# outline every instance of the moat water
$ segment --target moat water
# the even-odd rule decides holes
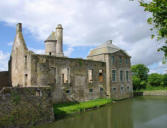
[[[74,115],[74,116],[59,120],[46,126],[48,127],[46,128],[167,128],[167,97],[159,96],[147,96],[142,97],[137,97],[135,98],[122,101],[94,110],[79,114]]]

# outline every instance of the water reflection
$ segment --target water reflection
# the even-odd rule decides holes
[[[97,110],[95,110],[76,115],[62,120],[56,121],[56,122],[46,126],[48,127],[46,128],[166,128],[167,126],[167,109],[166,111],[167,105],[167,97],[140,97],[132,99],[123,101],[104,107]]]

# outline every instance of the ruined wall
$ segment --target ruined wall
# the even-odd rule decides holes
[[[26,53],[27,55],[28,50],[26,46],[22,32],[22,26],[19,22],[19,24],[17,24],[16,31],[16,35],[14,43],[12,49],[12,51],[10,59],[9,71],[11,74],[11,78],[12,86],[25,86],[25,80],[26,74],[24,68],[25,70]]]
[[[19,128],[23,127],[26,128],[33,125],[36,125],[52,121],[54,120],[53,108],[51,100],[51,92],[50,88],[47,87],[43,88],[18,88],[14,87],[16,88],[4,88],[4,89],[0,91],[0,128],[11,128],[15,127]]]
[[[106,89],[105,84],[106,72],[105,63],[103,62],[94,61],[78,59],[64,58],[51,56],[41,55],[32,55],[31,64],[31,85],[37,85],[44,86],[48,85],[52,87],[53,89],[53,101],[56,103],[60,102],[75,101],[84,101],[98,98],[102,98],[105,97],[105,93]],[[92,70],[92,76],[88,75],[88,70]],[[88,76],[92,77],[92,81],[89,81],[89,80]]]
[[[9,77],[9,72],[7,71],[2,71],[4,72],[0,72],[0,91],[3,87],[7,87],[11,86],[9,80],[10,82]]]

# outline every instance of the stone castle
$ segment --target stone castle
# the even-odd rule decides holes
[[[22,32],[22,24],[18,23],[16,27],[16,35],[12,50],[11,56],[9,62],[9,70],[11,85],[14,87],[48,87],[48,86],[52,88],[52,100],[56,103],[60,102],[75,101],[85,101],[100,98],[105,98],[122,99],[132,97],[133,95],[132,79],[130,67],[131,66],[130,57],[125,51],[114,45],[111,40],[104,43],[98,47],[90,51],[90,52],[86,59],[70,58],[64,56],[63,51],[63,30],[62,25],[59,24],[56,28],[56,31],[51,33],[51,34],[45,41],[45,54],[43,55],[36,54],[28,49],[24,40]]]

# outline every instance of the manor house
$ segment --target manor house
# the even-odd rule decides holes
[[[9,70],[11,83],[13,87],[41,87],[50,86],[52,89],[52,94],[53,102],[58,103],[58,102],[75,101],[85,101],[94,99],[99,98],[103,98],[107,97],[115,99],[119,99],[128,98],[133,96],[132,77],[130,68],[131,64],[130,60],[131,58],[126,52],[113,44],[111,40],[107,41],[96,48],[90,51],[90,52],[86,59],[76,58],[69,58],[64,56],[63,49],[63,30],[62,25],[59,24],[56,28],[56,31],[51,33],[49,37],[44,41],[45,47],[45,54],[36,54],[28,49],[24,40],[22,32],[22,24],[18,23],[16,27],[16,35],[15,40],[13,45],[10,59],[9,64]]]

